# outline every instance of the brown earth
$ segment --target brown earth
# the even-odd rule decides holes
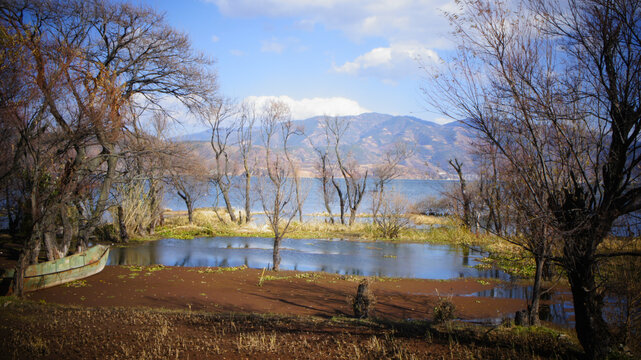
[[[27,294],[27,299],[49,303],[89,306],[135,306],[226,313],[231,312],[297,315],[308,315],[325,317],[353,315],[349,301],[350,296],[355,295],[360,277],[335,275],[323,273],[305,273],[289,271],[265,271],[262,286],[259,286],[262,270],[244,269],[229,271],[213,268],[108,266],[100,273],[78,282],[41,290]],[[462,279],[445,281],[413,279],[379,279],[372,282],[371,288],[376,299],[376,317],[394,320],[429,318],[438,297],[450,297],[457,310],[457,317],[467,320],[503,317],[527,306],[524,300],[487,298],[469,296],[475,293],[501,285],[495,282],[478,281],[471,279]]]
[[[497,286],[501,283],[461,279],[448,281],[405,279],[372,279],[371,287],[376,298],[375,321],[354,321],[349,298],[355,294],[360,277],[287,271],[275,272],[242,268],[236,269],[164,267],[107,266],[101,273],[77,282],[29,293],[26,302],[0,297],[0,359],[45,358],[49,359],[112,358],[158,359],[169,358],[192,359],[284,359],[355,358],[444,359],[473,358],[478,359],[571,358],[576,356],[575,347],[570,342],[560,347],[556,335],[533,333],[514,338],[499,327],[485,327],[473,331],[467,328],[455,330],[449,324],[445,329],[430,325],[431,312],[439,296],[449,298],[456,306],[458,318],[468,320],[500,317],[525,307],[525,301],[468,296]],[[405,319],[429,319],[416,322],[398,322]]]

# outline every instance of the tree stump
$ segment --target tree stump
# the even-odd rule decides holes
[[[353,299],[353,308],[355,317],[363,319],[364,318],[370,318],[373,314],[373,307],[375,299],[369,289],[369,279],[365,279],[359,283],[356,296]]]

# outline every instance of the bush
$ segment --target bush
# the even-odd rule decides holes
[[[387,193],[382,196],[378,214],[375,215],[374,222],[377,231],[383,238],[392,239],[397,238],[402,230],[408,227],[410,222],[407,214],[408,210],[407,205],[408,200],[400,194],[389,194]]]
[[[456,308],[455,304],[448,298],[439,297],[437,304],[433,307],[433,322],[437,324],[443,323],[455,319]]]
[[[99,242],[107,242],[116,243],[120,241],[114,225],[110,223],[105,224],[95,227],[94,234]]]

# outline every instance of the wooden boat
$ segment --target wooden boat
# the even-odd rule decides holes
[[[105,245],[96,245],[89,248],[84,252],[75,254],[59,259],[40,263],[28,266],[25,271],[24,284],[24,292],[33,291],[58,285],[87,277],[98,273],[103,270],[108,258],[110,247]],[[14,270],[12,269],[7,271],[3,275],[4,279],[13,278]]]

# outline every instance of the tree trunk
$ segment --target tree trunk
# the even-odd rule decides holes
[[[540,325],[539,312],[541,292],[541,285],[542,279],[543,269],[545,262],[545,257],[536,254],[535,258],[535,262],[536,266],[530,306],[528,310],[529,320],[529,324],[536,326]]]
[[[333,179],[332,178],[332,182],[337,192],[339,198],[340,216],[340,220],[342,225],[345,225],[345,199],[342,191],[340,188],[339,184]]]
[[[576,256],[571,257],[573,263],[568,267],[566,263],[566,269],[573,297],[577,336],[586,353],[587,359],[604,359],[608,355],[611,339],[611,334],[607,324],[603,318],[603,295],[596,289],[595,274],[596,266],[594,257],[584,256],[582,257]]]
[[[12,283],[10,292],[17,297],[22,298],[24,295],[24,273],[28,264],[28,259],[31,255],[31,251],[24,247],[21,252],[15,270],[14,277]]]
[[[124,213],[123,209],[121,205],[120,204],[117,208],[117,212],[119,227],[120,240],[124,243],[128,243],[129,241],[129,237],[124,219]]]
[[[275,271],[279,271],[281,258],[280,255],[280,248],[281,236],[279,235],[275,235],[274,239],[273,252],[273,268],[271,268]]]
[[[297,205],[297,209],[299,216],[299,222],[303,224],[303,215],[302,210],[303,204],[302,193],[301,195],[302,190],[300,181],[301,181],[299,176],[297,172],[294,177],[295,185],[295,192]]]
[[[326,179],[323,179],[322,185],[323,195],[324,205],[327,212],[331,224],[334,224],[334,221],[330,204],[329,190],[327,189],[328,185]]]
[[[79,253],[85,251],[88,245],[90,235],[93,231],[94,228],[89,226],[85,220],[85,224],[82,224],[79,229],[76,249],[76,253]]]
[[[64,205],[60,207],[60,215],[63,228],[63,235],[62,242],[60,246],[60,252],[62,258],[67,255],[71,242],[73,238],[73,226],[69,220],[68,211],[68,205]]]
[[[374,195],[374,201],[372,209],[372,215],[375,220],[380,210],[381,204],[383,200],[384,186],[382,182],[376,185],[375,184]]]
[[[47,260],[50,261],[54,260],[59,258],[57,252],[55,240],[56,239],[55,234],[51,229],[47,229],[43,234],[43,238],[47,255]]]
[[[62,257],[61,252],[58,247],[56,239],[55,219],[56,219],[55,213],[50,215],[43,218],[42,226],[43,230],[43,241],[44,243],[48,261],[56,260]]]
[[[245,177],[245,222],[247,223],[251,222],[252,217],[251,216],[251,200],[250,196],[251,190],[251,174],[248,172],[246,172]]]
[[[471,217],[471,211],[470,206],[471,202],[468,194],[466,190],[466,182],[462,170],[462,164],[456,159],[448,161],[449,163],[455,170],[459,178],[461,195],[463,203],[463,220],[464,226],[470,229],[472,220]]]
[[[189,199],[185,199],[185,201],[188,213],[188,223],[191,224],[193,223],[193,204],[191,200]]]
[[[38,237],[37,235],[37,239],[32,248],[30,249],[28,259],[28,263],[29,265],[33,264],[37,264],[41,247],[42,241],[42,240],[39,235]]]
[[[41,233],[38,224],[35,224],[32,229],[32,233],[27,241],[24,245],[20,253],[15,270],[10,292],[19,297],[23,297],[24,293],[24,274],[34,251],[34,249],[39,248],[39,244],[41,241]]]
[[[351,227],[355,221],[356,215],[356,210],[352,208],[350,208],[350,213],[349,224],[347,224]]]
[[[229,191],[222,186],[219,186],[225,202],[226,208],[232,222],[237,222],[236,214],[234,212],[229,197]]]

